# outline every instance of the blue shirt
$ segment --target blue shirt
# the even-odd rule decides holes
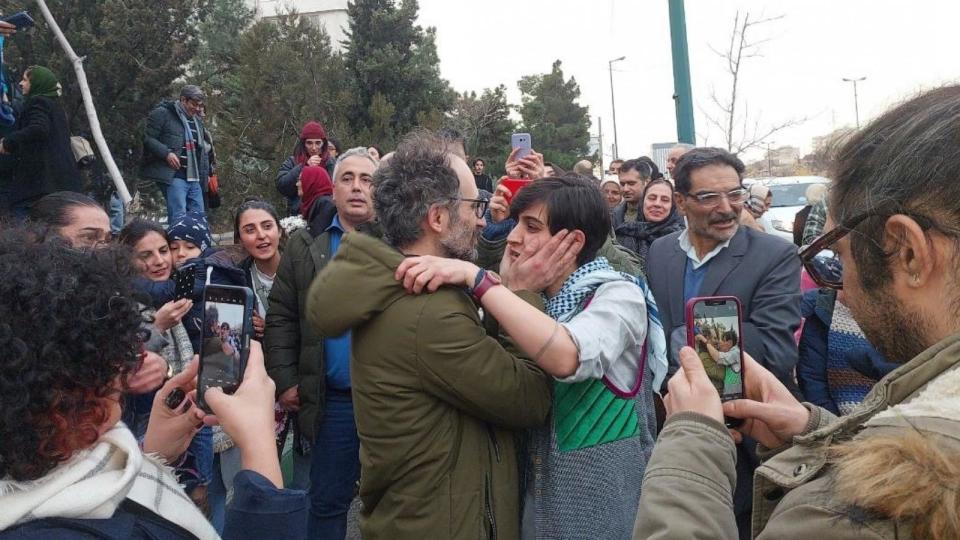
[[[698,296],[708,270],[707,263],[695,268],[695,263],[688,257],[685,264],[683,296],[684,294],[684,307],[690,299]],[[684,321],[687,312],[684,309]]]
[[[347,390],[351,388],[350,373],[351,345],[351,331],[347,332],[334,338],[323,338],[323,351],[326,369],[326,380],[328,387],[340,390]],[[330,249],[330,256],[335,255],[339,248],[344,232],[339,216],[335,216],[331,224],[325,231],[329,233]]]

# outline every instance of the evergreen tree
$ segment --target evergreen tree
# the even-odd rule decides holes
[[[355,100],[350,112],[350,123],[362,140],[388,148],[400,137],[417,126],[438,128],[444,114],[452,105],[455,95],[445,80],[441,78],[433,28],[424,29],[417,25],[418,2],[414,0],[402,0],[398,3],[393,0],[354,0],[348,7],[349,27],[346,45],[345,63],[354,85]]]
[[[574,163],[586,155],[588,151],[590,122],[587,107],[581,106],[576,102],[580,96],[580,89],[574,78],[565,79],[561,66],[561,61],[556,60],[549,74],[525,76],[517,83],[522,93],[522,103],[520,110],[524,130],[530,133],[534,148],[545,155],[545,161],[553,162],[565,169],[571,169]]]
[[[510,152],[510,137],[517,125],[510,117],[512,106],[507,102],[505,85],[501,85],[492,89],[484,89],[479,98],[476,92],[465,92],[457,98],[452,111],[448,115],[448,123],[466,136],[466,150],[469,157],[474,158],[479,157],[485,160],[488,174],[496,176],[503,172],[503,165]]]
[[[197,49],[199,24],[208,11],[210,0],[167,0],[161,3],[148,0],[108,0],[90,1],[48,0],[47,5],[77,54],[85,58],[84,68],[105,138],[130,187],[134,186],[142,149],[142,127],[151,108],[162,98],[172,93],[171,83],[184,75],[186,66]],[[3,6],[6,14],[24,9],[32,12],[37,27],[7,40],[6,63],[18,80],[24,70],[32,64],[45,65],[56,73],[63,88],[63,103],[73,134],[87,134],[88,125],[75,73],[54,37],[32,2],[22,1]]]
[[[341,57],[333,52],[327,34],[293,11],[270,21],[260,21],[243,33],[236,51],[240,63],[233,66],[223,95],[223,108],[216,112],[216,148],[225,208],[232,208],[251,195],[273,201],[282,212],[286,205],[274,184],[279,165],[293,152],[302,125],[316,119],[326,127],[328,134],[339,136],[343,145],[349,145],[352,133],[348,130],[347,113],[352,97]]]

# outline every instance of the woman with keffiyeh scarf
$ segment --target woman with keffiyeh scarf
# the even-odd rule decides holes
[[[443,284],[467,286],[516,344],[554,378],[554,405],[547,424],[527,433],[522,538],[630,538],[639,500],[643,471],[654,442],[652,395],[666,375],[665,339],[652,295],[643,280],[615,271],[605,258],[595,256],[610,231],[610,217],[599,191],[587,181],[576,178],[545,178],[517,193],[510,210],[518,224],[510,234],[502,266],[502,287],[497,278],[468,262],[427,257],[406,259],[396,273],[412,291],[433,290]],[[542,293],[547,313],[541,312],[510,291],[528,290]]]

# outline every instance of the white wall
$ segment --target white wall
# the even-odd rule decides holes
[[[316,24],[323,26],[330,37],[331,44],[335,50],[342,50],[341,41],[346,40],[346,30],[348,26],[348,19],[347,8],[348,0],[247,0],[247,5],[257,10],[257,17],[269,18],[285,11],[289,7],[294,8],[297,12],[311,20]]]

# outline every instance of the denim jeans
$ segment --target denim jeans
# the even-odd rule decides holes
[[[173,178],[170,184],[165,187],[164,193],[166,200],[168,223],[172,223],[174,218],[186,212],[204,212],[203,196],[200,182],[189,182],[180,178]]]
[[[343,540],[346,535],[348,511],[355,493],[355,487],[360,474],[359,453],[359,441],[354,419],[352,398],[349,392],[327,389],[324,416],[318,428],[315,444],[311,450],[312,460],[310,475],[310,505],[308,535],[311,539],[330,539]]]
[[[210,519],[212,524],[219,534],[222,536],[225,522],[225,511],[228,501],[232,498],[233,484],[233,479],[242,468],[240,449],[235,446],[214,455],[213,465],[213,477],[208,490],[208,500],[211,514]]]

